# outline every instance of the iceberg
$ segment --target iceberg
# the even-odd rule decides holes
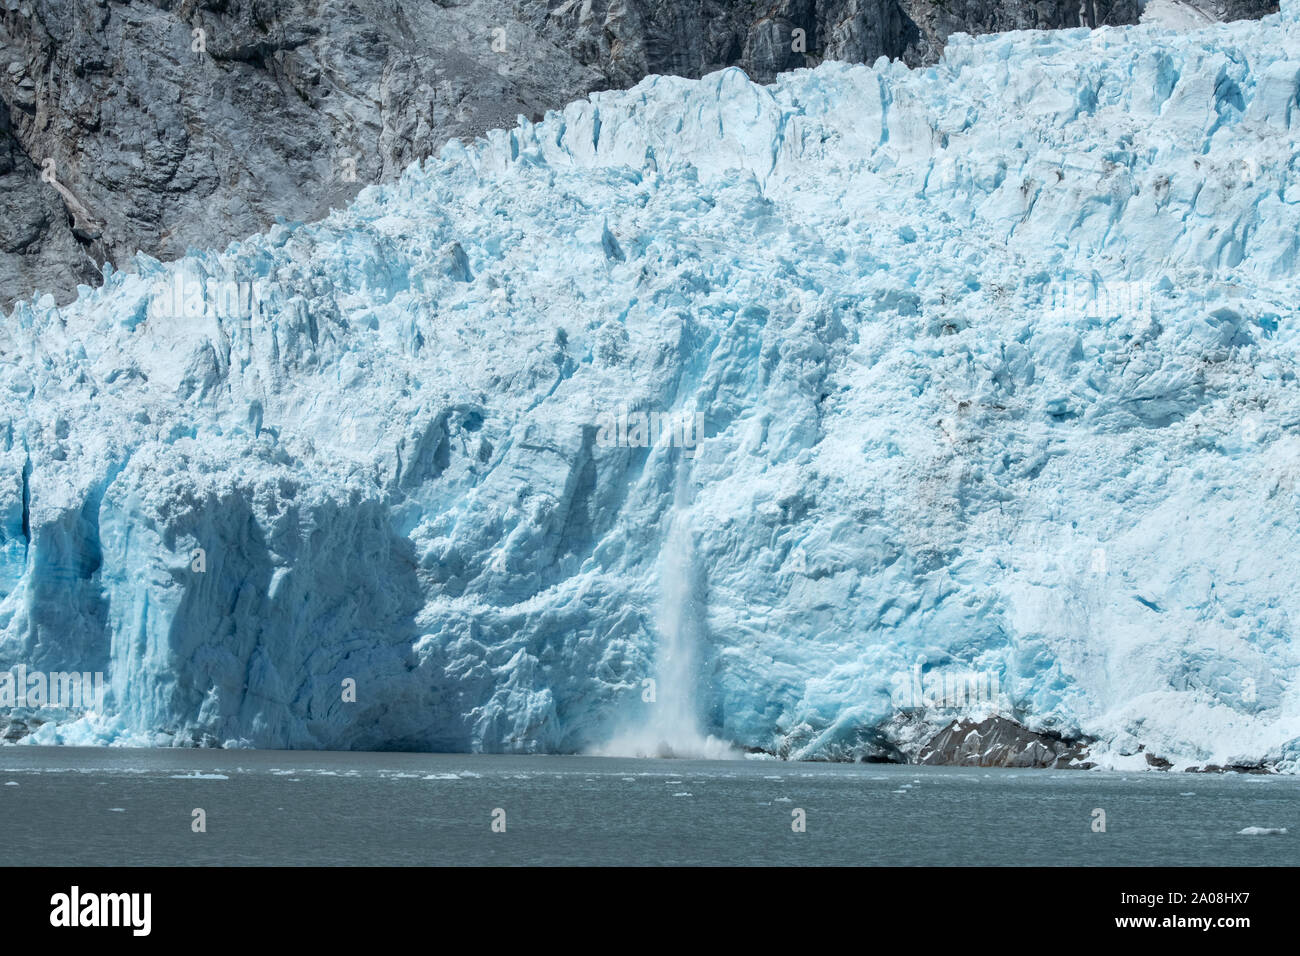
[[[1091,763],[1128,768],[1152,754],[1174,768],[1252,764],[1300,770],[1300,662],[1292,629],[1300,608],[1300,399],[1296,360],[1300,241],[1300,2],[1269,18],[1192,29],[1143,26],[954,38],[936,67],[822,65],[759,87],[734,68],[695,81],[658,75],[444,151],[316,224],[280,223],[263,234],[166,265],[142,255],[64,308],[38,295],[0,322],[0,668],[106,673],[103,709],[30,721],[23,742],[522,752],[593,752],[640,733],[800,758],[906,757],[946,722],[1005,716],[1037,733],[1086,742]]]

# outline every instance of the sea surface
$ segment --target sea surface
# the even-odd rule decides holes
[[[0,865],[1148,865],[1293,865],[1300,861],[1300,777],[1043,771],[779,762],[770,760],[696,761],[590,757],[8,747],[0,748]],[[1285,834],[1243,835],[1246,828],[1287,829]],[[200,809],[206,832],[194,832]]]

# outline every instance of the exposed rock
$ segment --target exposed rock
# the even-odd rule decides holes
[[[1014,720],[993,716],[978,722],[963,720],[954,721],[936,735],[920,750],[916,762],[920,764],[1028,768],[1084,768],[1092,766],[1081,759],[1086,753],[1086,742],[1067,738],[1048,732],[1033,732]]]
[[[12,295],[46,286],[51,275],[59,277],[58,287],[65,292],[79,283],[94,284],[98,271],[95,262],[74,235],[70,219],[58,193],[40,180],[40,171],[13,135],[6,105],[0,101],[0,291],[0,308]]]
[[[919,34],[900,55],[910,65],[923,65],[936,61],[950,35],[960,32],[979,34],[1025,29],[1052,29],[1125,25],[1138,22],[1141,4],[1136,0],[1048,0],[1036,3],[1001,3],[988,0],[952,0],[948,3],[929,0],[900,0],[900,4],[918,28]]]
[[[1273,0],[1142,0],[1142,21],[1180,29],[1202,27],[1213,22],[1255,18],[1278,12],[1278,3]]]
[[[60,0],[2,0],[0,42],[10,61],[0,64],[0,100],[9,107],[15,137],[34,167],[52,159],[57,185],[37,183],[44,204],[55,202],[70,210],[21,235],[28,253],[20,265],[0,260],[0,308],[40,287],[65,300],[86,271],[67,247],[68,219],[89,256],[123,265],[138,250],[169,260],[193,248],[217,247],[267,226],[278,218],[313,219],[347,202],[367,183],[390,179],[413,161],[431,153],[450,137],[471,137],[581,96],[602,80],[496,0],[448,6],[379,0],[212,0],[202,3],[119,3]]]
[[[1279,6],[1277,0],[1190,0],[1190,4],[1209,16],[1220,21],[1229,21],[1241,19],[1254,19],[1278,12]]]
[[[0,714],[0,739],[10,743],[18,741],[47,722],[34,717],[22,718]]]

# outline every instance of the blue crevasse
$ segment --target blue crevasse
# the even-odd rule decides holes
[[[1293,2],[1275,17],[1181,33],[1149,26],[954,39],[938,67],[821,65],[761,88],[733,69],[695,81],[658,76],[441,153],[316,224],[291,224],[165,266],[144,256],[62,309],[46,296],[18,306],[0,328],[0,666],[106,671],[112,684],[105,712],[44,723],[27,741],[520,751],[592,750],[645,720],[644,682],[658,671],[666,540],[687,525],[699,729],[736,745],[807,757],[853,754],[862,739],[900,727],[899,675],[954,669],[996,678],[997,698],[921,717],[995,711],[1037,728],[1094,739],[1093,760],[1124,767],[1143,749],[1182,765],[1266,762],[1294,770],[1300,726],[1294,632],[1300,420],[1295,351],[1300,208],[1300,18]],[[610,438],[602,422],[636,412],[705,417],[702,441],[689,450],[666,429],[646,445]],[[674,507],[679,480],[689,483],[689,514]]]

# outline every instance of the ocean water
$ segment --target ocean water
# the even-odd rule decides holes
[[[0,750],[0,865],[531,865],[810,865],[1291,865],[1300,860],[1300,780],[1295,777],[1011,770],[777,762],[660,760],[592,757],[6,747]],[[1241,835],[1249,828],[1288,828],[1285,835]],[[207,832],[193,832],[196,808],[203,810]],[[1105,812],[1105,832],[1094,832],[1097,809]],[[791,826],[802,815],[804,833]]]

